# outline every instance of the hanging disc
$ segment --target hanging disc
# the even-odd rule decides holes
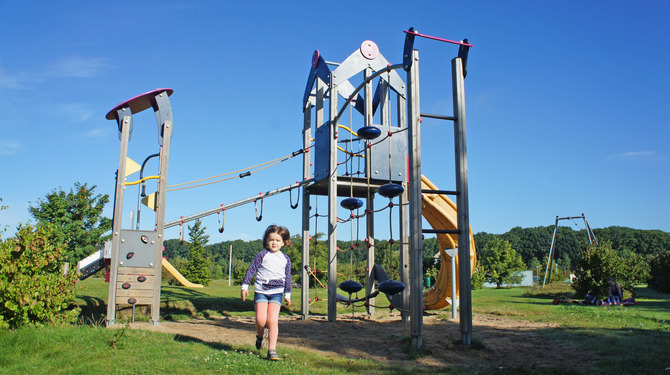
[[[357,282],[352,280],[348,280],[343,282],[339,284],[339,288],[348,293],[355,293],[361,290],[364,287],[359,283]]]
[[[391,198],[396,197],[400,195],[404,192],[404,188],[401,185],[397,184],[389,183],[383,185],[379,187],[377,191],[380,195],[384,197]]]
[[[366,126],[357,130],[357,133],[359,137],[363,139],[370,140],[374,139],[380,136],[381,135],[381,131],[378,127],[374,126]]]
[[[363,201],[360,199],[351,197],[349,198],[343,199],[340,204],[343,208],[351,210],[357,209],[363,206]]]
[[[389,295],[393,295],[401,292],[405,289],[405,285],[401,282],[390,279],[389,280],[378,283],[378,290],[384,293]]]

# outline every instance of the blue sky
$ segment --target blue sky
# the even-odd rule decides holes
[[[52,4],[36,1],[4,3],[0,19],[0,197],[8,208],[0,213],[0,223],[12,232],[18,223],[30,221],[29,207],[57,187],[69,191],[77,181],[97,186],[96,192],[113,195],[119,151],[116,123],[105,119],[106,113],[122,101],[160,87],[171,87],[175,126],[167,184],[175,184],[225,173],[281,157],[301,148],[301,102],[313,51],[318,48],[326,60],[341,62],[367,40],[373,40],[387,59],[397,64],[402,58],[403,31],[414,26],[419,32],[455,40],[468,38],[472,44],[466,82],[467,128],[471,224],[475,232],[503,233],[514,227],[552,226],[555,217],[585,214],[592,228],[619,226],[670,231],[670,153],[666,144],[670,141],[670,38],[666,37],[670,3],[663,1],[626,2],[618,1],[511,1],[319,2],[309,1],[253,2],[195,1],[101,2],[65,1]],[[300,157],[246,178],[168,194],[166,221],[292,184],[302,178]],[[255,221],[253,204],[227,212],[225,232],[219,235],[216,215],[203,220],[212,241],[258,238],[269,223],[285,224],[296,234],[300,229],[300,210],[290,210],[288,194],[266,199],[262,222]],[[452,114],[449,63],[458,51],[455,46],[418,38],[414,46],[420,51],[422,112]],[[424,121],[422,171],[442,189],[454,189],[452,130],[447,125]],[[155,119],[150,110],[137,115],[128,155],[137,162],[158,151]],[[136,207],[137,188],[127,188],[123,228],[129,228],[129,212]],[[142,228],[152,229],[153,215],[142,209]],[[157,163],[149,161],[145,175],[157,171]],[[165,237],[178,238],[178,230],[170,229]],[[383,228],[387,214],[376,220]],[[111,218],[111,202],[104,213]],[[582,223],[566,223],[580,230]],[[326,200],[319,200],[321,214]]]

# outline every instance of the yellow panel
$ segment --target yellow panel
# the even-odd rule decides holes
[[[141,170],[141,166],[130,158],[126,157],[126,166],[125,177],[126,177],[140,171]]]
[[[141,199],[142,204],[143,204],[149,208],[154,211],[156,210],[156,204],[157,198],[156,200],[157,193],[153,193]]]

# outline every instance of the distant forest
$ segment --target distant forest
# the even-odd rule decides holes
[[[479,257],[484,255],[481,251],[491,239],[498,237],[509,242],[530,270],[545,263],[550,248],[554,226],[527,228],[516,227],[503,234],[493,234],[482,232],[475,234],[475,242]],[[662,252],[670,250],[670,233],[658,230],[641,230],[624,227],[592,229],[599,243],[611,242],[613,249],[633,251],[644,256],[648,259]],[[233,257],[232,267],[234,279],[240,279],[249,263],[263,247],[261,239],[251,241],[235,240],[205,245],[206,250],[209,254],[212,267],[212,279],[227,277],[229,265],[228,261],[231,245]],[[555,258],[559,267],[566,270],[574,269],[580,248],[588,244],[588,237],[585,229],[577,231],[565,226],[559,226],[556,236]],[[338,272],[344,274],[355,273],[360,274],[365,265],[367,253],[364,243],[352,243],[348,241],[338,241]],[[390,244],[386,241],[376,241],[375,261],[386,269],[391,270],[398,268],[398,243]],[[310,246],[310,266],[319,270],[324,269],[327,257],[327,247],[324,234],[320,233],[312,239]],[[165,241],[165,256],[178,267],[188,261],[188,243],[173,239]],[[294,275],[300,274],[302,241],[299,236],[293,236],[292,246],[282,249],[292,258]],[[434,256],[438,251],[436,238],[425,238],[423,242],[424,265],[432,265]]]

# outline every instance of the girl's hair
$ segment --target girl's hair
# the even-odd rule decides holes
[[[268,227],[265,232],[263,238],[263,245],[267,248],[267,242],[270,234],[275,233],[281,236],[285,246],[291,246],[290,233],[286,227],[282,226],[275,225],[273,224]]]

